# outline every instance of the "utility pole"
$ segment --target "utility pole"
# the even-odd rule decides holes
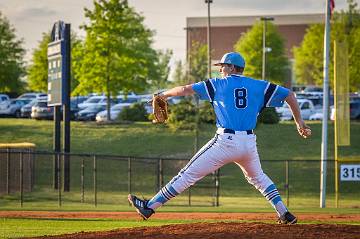
[[[205,0],[205,3],[207,3],[208,9],[208,18],[207,31],[207,35],[208,53],[208,78],[211,78],[211,30],[210,13],[210,4],[214,1],[212,0]]]
[[[271,51],[269,47],[268,49],[266,46],[266,35],[267,25],[267,21],[272,21],[275,19],[272,17],[260,17],[261,21],[263,21],[263,43],[262,50],[263,48],[262,61],[262,79],[265,80],[266,78],[266,53],[269,51]]]

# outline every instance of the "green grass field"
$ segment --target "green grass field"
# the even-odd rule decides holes
[[[193,223],[198,221],[192,220],[155,220],[157,219],[140,222],[137,220],[124,220],[102,219],[26,219],[4,218],[0,218],[0,238],[9,238],[28,237],[35,236],[54,235],[58,235],[83,231],[83,232],[92,231],[106,231],[121,228],[125,228],[149,226],[156,226],[183,223]]]
[[[319,209],[319,180],[321,144],[321,122],[309,122],[314,136],[306,140],[298,136],[293,121],[275,125],[259,125],[256,131],[259,152],[264,170],[276,183],[285,201],[287,201],[284,186],[284,164],[281,160],[290,160],[290,208],[296,212],[360,213],[360,187],[358,182],[341,183],[340,209],[334,208],[334,172],[332,163],[328,163],[327,192],[327,209]],[[85,203],[80,203],[80,185],[79,174],[81,157],[73,158],[72,169],[71,192],[63,194],[63,206],[59,208],[57,199],[58,193],[51,188],[51,173],[52,161],[44,156],[38,156],[36,184],[33,192],[25,194],[23,207],[19,208],[19,193],[0,197],[0,210],[21,210],[106,211],[133,211],[126,202],[127,188],[127,163],[116,160],[108,160],[98,163],[98,206],[94,208],[93,201],[94,196],[92,186],[91,159],[85,158]],[[115,155],[172,158],[183,158],[185,163],[194,152],[194,132],[188,131],[173,132],[163,126],[141,123],[121,125],[98,125],[94,123],[71,122],[71,151],[75,153],[90,153]],[[246,181],[238,167],[232,165],[227,165],[221,169],[220,207],[212,207],[212,191],[195,186],[192,190],[192,206],[188,207],[188,190],[160,210],[162,211],[205,212],[271,212],[272,208]],[[121,227],[150,226],[175,223],[188,223],[188,221],[180,220],[173,221],[153,220],[146,222],[119,220],[86,219],[70,220],[20,219],[2,218],[0,222],[0,237],[6,238],[12,237],[59,234],[92,230],[108,230]],[[0,119],[0,143],[31,142],[36,144],[38,150],[51,151],[53,122],[22,119]],[[134,184],[133,193],[149,197],[156,191],[153,187],[155,166],[151,164],[145,166],[139,162],[134,164],[134,179],[140,183]],[[360,158],[360,122],[351,122],[351,147],[340,147],[340,155],[356,158]],[[214,134],[214,126],[202,126],[200,130],[200,145],[206,143]],[[165,182],[175,175],[180,165],[174,165],[174,161],[168,160],[166,166]],[[333,124],[329,123],[329,159],[333,160]],[[299,160],[319,160],[311,162],[304,162]]]
[[[187,131],[173,132],[161,125],[154,125],[150,123],[142,123],[115,125],[98,125],[92,122],[71,122],[71,151],[74,153],[89,153],[123,155],[138,156],[145,156],[187,158],[193,154],[195,132]],[[312,129],[313,136],[309,139],[305,140],[298,136],[293,122],[286,122],[281,124],[271,125],[259,125],[256,130],[259,152],[262,159],[270,160],[303,159],[319,159],[321,150],[321,122],[308,122]],[[52,151],[53,138],[53,121],[40,121],[25,119],[12,119],[0,118],[0,143],[29,142],[35,143],[38,150]],[[360,122],[352,122],[351,127],[351,147],[343,147],[341,150],[342,155],[351,156],[360,156]],[[200,145],[204,145],[214,134],[215,126],[203,126],[200,130]],[[331,122],[329,125],[329,158],[333,158],[333,126]]]

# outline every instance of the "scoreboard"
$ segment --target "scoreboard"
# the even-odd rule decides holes
[[[52,42],[48,44],[48,50],[47,54],[48,58],[48,106],[62,105],[64,99],[63,82],[65,79],[65,74],[64,76],[65,71],[64,67],[65,65],[63,62],[65,49],[65,45],[63,40],[58,40]]]

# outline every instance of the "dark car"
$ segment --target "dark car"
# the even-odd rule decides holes
[[[75,97],[71,97],[71,103],[73,108],[73,104],[74,106],[75,104],[78,109],[78,105],[82,103],[88,99],[90,97],[86,96],[73,96]]]
[[[360,119],[360,101],[352,101],[354,102],[350,102],[350,119]]]
[[[78,112],[77,111],[76,118],[77,120],[86,121],[94,121],[96,117],[97,113],[106,109],[106,106],[104,105],[92,105]]]

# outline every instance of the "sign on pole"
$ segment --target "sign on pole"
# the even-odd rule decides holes
[[[61,127],[61,109],[63,113],[64,131],[63,137],[64,141],[63,145],[64,153],[63,173],[64,179],[64,191],[69,191],[70,185],[70,157],[65,153],[70,153],[70,66],[71,51],[70,44],[70,24],[66,24],[62,21],[58,21],[53,26],[51,34],[51,41],[48,45],[48,50],[47,54],[48,58],[48,106],[54,106],[54,152],[58,153],[62,150],[60,144],[61,135],[60,131]],[[59,168],[56,168],[59,163],[55,161],[60,159],[54,157],[54,188],[58,187]]]
[[[48,106],[54,106],[63,105],[65,101],[65,96],[67,88],[67,76],[69,69],[68,64],[65,63],[68,59],[68,54],[70,54],[66,48],[66,25],[63,21],[59,21],[54,24],[53,29],[51,35],[51,41],[48,45],[48,50],[47,54],[48,58]]]

